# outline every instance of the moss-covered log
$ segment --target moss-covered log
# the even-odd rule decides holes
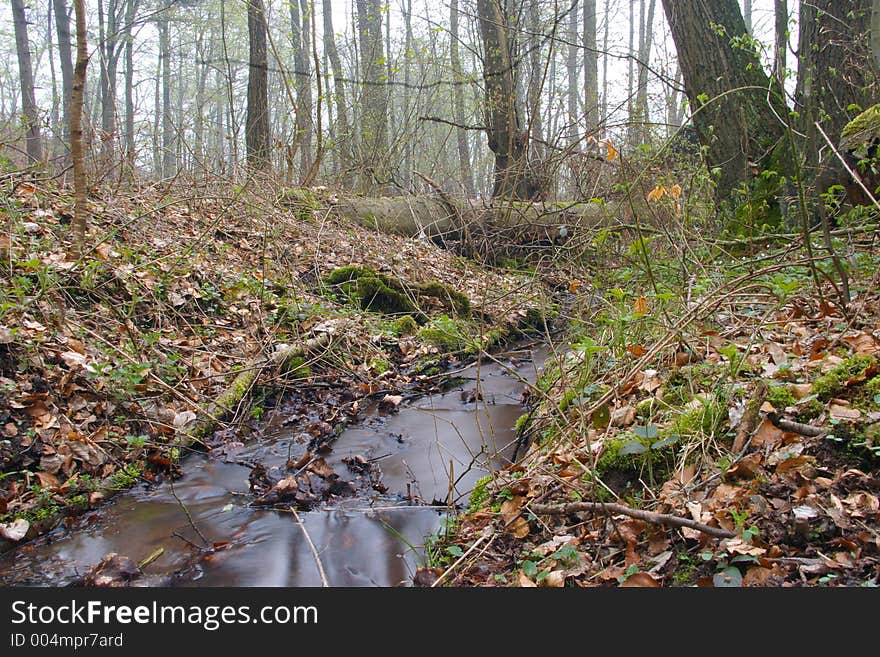
[[[455,238],[475,232],[499,231],[506,234],[515,234],[525,240],[553,239],[561,234],[572,234],[580,229],[612,228],[622,223],[627,224],[633,221],[630,203],[613,201],[601,203],[565,203],[521,202],[487,205],[480,202],[456,199],[442,199],[428,196],[400,197],[349,197],[340,199],[331,206],[331,214],[380,231],[409,236],[422,236],[430,238]],[[644,220],[650,215],[646,210],[643,214],[644,203],[640,198],[635,205]]]

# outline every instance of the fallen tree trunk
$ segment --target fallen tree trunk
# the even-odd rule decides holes
[[[631,228],[634,221],[632,209],[628,201],[588,202],[510,202],[486,204],[481,201],[454,198],[447,196],[343,197],[326,200],[305,195],[303,190],[291,190],[282,197],[281,201],[299,211],[320,208],[336,218],[349,220],[376,230],[411,237],[423,237],[442,240],[463,239],[472,234],[491,234],[517,238],[525,242],[570,237],[579,232],[605,228]],[[640,220],[644,221],[651,215],[642,199],[633,199]]]

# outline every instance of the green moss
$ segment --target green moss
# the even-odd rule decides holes
[[[773,405],[779,412],[787,407],[795,405],[797,401],[788,386],[782,385],[770,387],[767,397],[767,401]]]
[[[434,280],[417,286],[417,291],[420,296],[427,296],[435,298],[439,300],[449,312],[459,316],[466,317],[470,316],[471,310],[471,303],[469,298],[463,293],[447,285]]]
[[[413,335],[419,330],[419,325],[413,317],[412,315],[403,315],[391,323],[391,332],[400,337],[404,336]]]
[[[820,400],[826,402],[841,393],[847,386],[848,382],[866,377],[877,370],[877,358],[871,355],[856,355],[843,361],[829,372],[813,381],[813,391]]]
[[[312,376],[312,371],[306,360],[303,356],[293,356],[284,362],[284,369],[286,374],[291,377],[297,379],[304,379]]]
[[[493,480],[492,475],[488,475],[479,479],[474,485],[469,501],[468,512],[471,513],[478,511],[484,507],[489,500],[490,496],[488,486]]]
[[[799,422],[807,422],[821,415],[825,409],[825,404],[818,399],[815,395],[811,395],[798,401],[796,405],[796,410],[795,419]]]
[[[873,138],[880,136],[880,104],[876,104],[861,113],[851,120],[843,129],[841,133],[841,143],[847,148],[851,148],[858,144],[867,144],[871,142]]]
[[[471,334],[472,330],[466,323],[460,320],[453,319],[446,315],[435,318],[417,333],[421,339],[445,352],[455,353],[467,351],[472,342]]]
[[[137,482],[141,474],[140,468],[134,464],[128,464],[114,474],[110,484],[111,488],[118,489],[123,489],[128,488]]]
[[[712,396],[706,400],[701,400],[700,404],[676,416],[663,432],[663,436],[677,435],[682,437],[693,436],[719,436],[726,425],[729,417],[726,400],[722,394]]]
[[[522,413],[517,419],[514,426],[515,432],[519,434],[527,430],[532,418],[533,414],[527,413]]]

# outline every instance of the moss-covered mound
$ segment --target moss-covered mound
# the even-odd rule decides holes
[[[419,306],[430,298],[435,299],[445,311],[454,316],[466,317],[470,315],[471,305],[469,298],[464,294],[448,285],[435,281],[409,286],[394,276],[359,265],[350,265],[335,269],[324,279],[327,285],[336,286],[346,294],[356,299],[362,309],[387,314],[404,314],[411,315],[420,323],[427,321],[427,315]]]

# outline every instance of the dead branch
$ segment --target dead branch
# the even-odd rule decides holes
[[[574,502],[558,505],[536,504],[529,505],[531,509],[535,514],[556,515],[562,515],[587,511],[602,511],[621,514],[651,523],[675,527],[686,527],[697,530],[713,537],[730,538],[737,536],[735,532],[706,525],[687,518],[639,510],[617,503],[583,502]]]

